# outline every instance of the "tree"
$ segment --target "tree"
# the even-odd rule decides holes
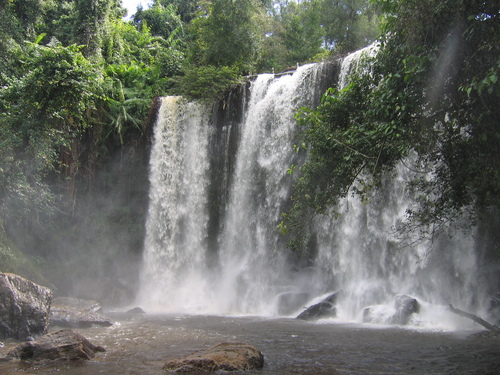
[[[142,8],[138,8],[137,12],[133,17],[134,22],[140,31],[144,23],[149,28],[150,32],[153,36],[160,36],[167,39],[175,32],[179,32],[180,29],[182,33],[183,23],[180,17],[177,13],[177,7],[171,4],[165,6],[160,3],[156,3],[151,8],[144,10]]]
[[[204,12],[191,22],[190,33],[192,39],[190,51],[190,62],[195,65],[230,66],[237,66],[241,72],[248,72],[256,59],[261,40],[260,21],[259,17],[262,9],[256,0],[211,0],[204,5]]]
[[[322,0],[294,1],[282,0],[272,2],[266,5],[268,19],[265,21],[263,43],[258,63],[259,69],[268,71],[272,68],[280,69],[303,62],[316,60],[326,57],[329,50],[336,54],[352,51],[366,46],[374,41],[378,35],[379,13],[369,0],[350,0],[344,1]]]
[[[345,0],[341,1],[335,0],[321,0],[321,22],[324,28],[325,40],[325,44],[328,49],[334,49],[338,51],[345,52],[353,51],[369,44],[377,38],[379,33],[378,26],[378,13],[372,1],[366,0]]]
[[[492,3],[469,0],[454,1],[412,0],[384,1],[377,1],[386,15],[385,32],[380,49],[369,73],[353,77],[348,87],[339,91],[332,89],[325,93],[319,108],[301,110],[297,116],[299,122],[304,126],[303,139],[311,151],[307,161],[300,169],[302,174],[296,186],[294,206],[281,226],[284,231],[296,229],[293,240],[299,249],[303,247],[304,229],[299,218],[325,212],[334,205],[338,198],[346,195],[351,187],[356,186],[356,192],[367,198],[372,190],[380,186],[380,177],[413,151],[418,157],[411,169],[424,172],[409,182],[418,208],[408,211],[407,231],[414,228],[423,236],[430,236],[442,226],[449,224],[466,213],[473,224],[487,208],[500,206],[500,158],[497,151],[500,146],[499,124],[500,114],[496,104],[500,96],[498,47],[500,43],[499,12]]]
[[[174,6],[177,10],[178,14],[183,22],[187,24],[194,18],[196,14],[198,0],[153,0],[153,6],[160,4],[164,7],[170,6]]]
[[[86,57],[91,57],[95,59],[101,58],[103,40],[107,38],[108,27],[108,21],[113,18],[119,17],[120,13],[115,10],[118,6],[117,0],[76,0],[75,11],[76,9],[75,30],[75,35],[76,39],[73,43],[85,46],[83,52]]]
[[[17,56],[22,61],[24,69],[19,77],[10,77],[0,91],[0,139],[2,143],[2,151],[0,155],[0,204],[2,215],[0,222],[5,221],[7,215],[10,226],[22,221],[36,222],[41,215],[49,215],[53,212],[56,196],[46,183],[47,174],[59,170],[59,149],[71,149],[72,140],[84,130],[88,123],[89,108],[95,107],[100,96],[99,89],[100,78],[97,71],[83,56],[77,46],[64,47],[56,44],[44,46],[32,42],[26,52]]]
[[[36,35],[36,29],[42,18],[42,0],[14,0],[13,3],[13,10],[20,25],[23,30],[26,37],[32,37]]]
[[[281,39],[287,51],[287,64],[293,64],[306,61],[320,52],[324,37],[324,33],[321,24],[321,1],[313,0],[299,3],[290,2],[285,6],[281,6],[280,19],[282,27],[277,34]]]
[[[19,47],[19,43],[23,38],[20,26],[18,20],[15,16],[13,10],[13,4],[8,0],[1,0],[0,3],[0,71],[7,75],[13,68],[13,62],[15,59],[12,52]],[[2,78],[0,75],[0,82],[2,82]]]

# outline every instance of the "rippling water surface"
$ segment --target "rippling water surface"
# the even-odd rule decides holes
[[[115,325],[107,328],[95,327],[77,330],[94,343],[106,347],[106,353],[98,353],[93,360],[84,362],[55,362],[39,364],[18,362],[0,363],[0,374],[58,374],[79,375],[112,374],[163,374],[162,366],[169,359],[180,357],[225,341],[242,341],[255,345],[265,356],[265,367],[261,370],[249,371],[245,374],[404,374],[498,374],[500,367],[500,336],[481,330],[442,332],[394,327],[378,327],[329,321],[311,323],[292,319],[273,319],[249,317],[150,315],[131,318],[115,314]],[[5,342],[5,347],[0,349],[0,354],[4,355],[16,342]]]

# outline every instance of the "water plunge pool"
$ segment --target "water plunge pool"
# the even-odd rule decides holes
[[[0,362],[0,373],[4,375],[22,374],[49,374],[58,373],[70,375],[125,374],[151,375],[165,373],[160,370],[167,360],[180,357],[225,341],[242,341],[256,346],[265,356],[265,365],[263,369],[243,373],[260,375],[281,374],[426,374],[497,374],[500,367],[500,337],[480,328],[464,331],[439,331],[424,329],[363,325],[356,323],[342,323],[332,320],[309,322],[288,318],[278,318],[184,315],[148,315],[132,317],[115,313],[112,318],[115,323],[111,328],[95,327],[77,330],[93,343],[104,346],[107,351],[96,355],[92,361],[71,363],[63,362],[41,363]],[[4,355],[16,342],[5,342],[5,347],[0,348],[0,355]]]

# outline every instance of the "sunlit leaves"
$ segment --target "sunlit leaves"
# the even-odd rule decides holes
[[[238,67],[228,67],[224,66],[220,67],[212,66],[202,66],[197,68],[193,67],[186,72],[184,76],[178,77],[178,84],[176,87],[177,93],[193,99],[203,99],[212,101],[220,99],[223,94],[233,85],[239,83],[241,78]]]

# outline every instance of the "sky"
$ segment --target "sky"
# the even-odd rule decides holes
[[[142,4],[143,8],[147,8],[149,3],[153,1],[149,0],[122,0],[123,7],[125,7],[128,11],[127,17],[129,17],[135,13],[136,9],[139,4]]]

